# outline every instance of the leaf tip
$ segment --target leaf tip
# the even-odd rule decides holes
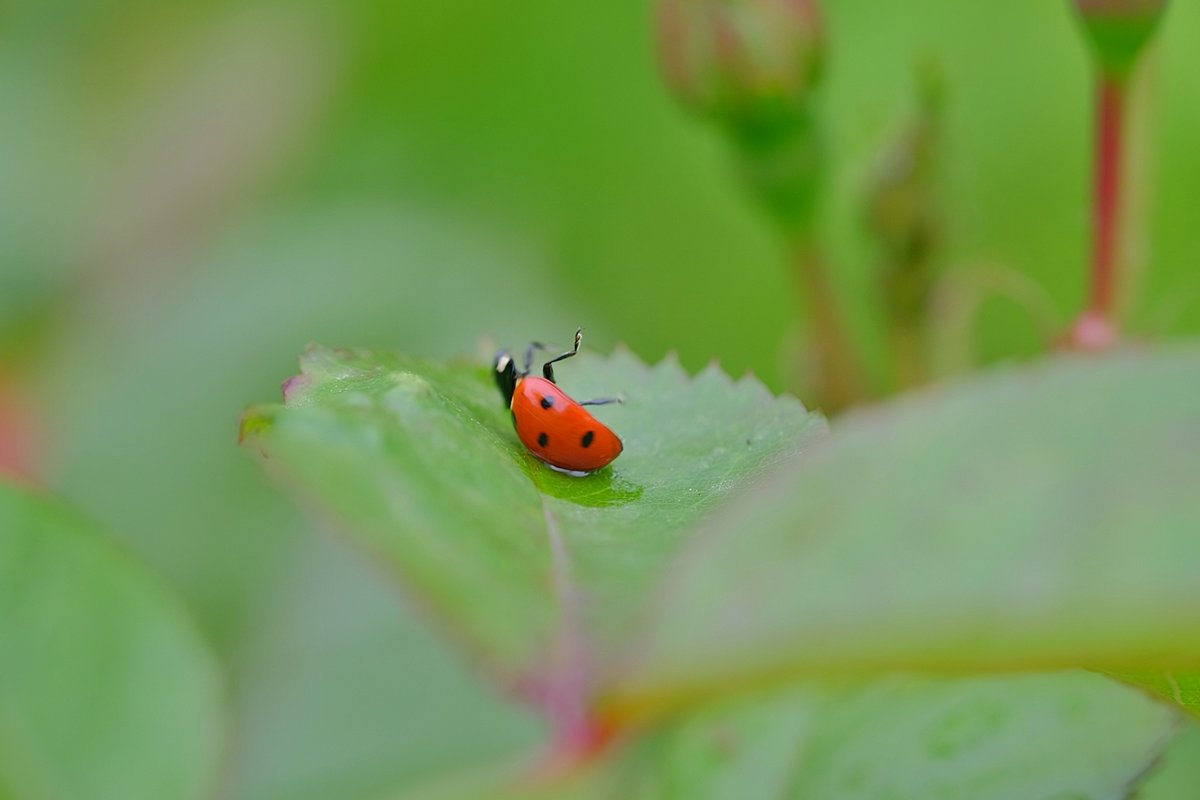
[[[237,444],[242,445],[249,439],[269,429],[273,421],[273,414],[268,405],[255,405],[246,409],[239,418]]]
[[[687,379],[687,374],[681,365],[677,350],[671,349],[666,352],[662,358],[651,370],[655,372],[670,373],[679,378]]]
[[[303,373],[292,376],[283,381],[281,388],[283,399],[285,403],[292,403],[295,397],[309,387],[312,383],[310,375]]]

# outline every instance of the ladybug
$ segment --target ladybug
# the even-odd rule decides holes
[[[571,398],[556,385],[553,364],[578,354],[582,339],[582,329],[577,329],[572,349],[545,362],[542,367],[542,377],[529,375],[535,349],[545,349],[545,345],[535,342],[530,344],[524,355],[524,370],[519,372],[513,358],[505,349],[497,353],[494,362],[494,375],[501,393],[509,406],[518,437],[531,453],[549,465],[562,471],[585,473],[600,469],[612,462],[624,450],[620,438],[595,418],[585,407],[620,402],[621,398],[602,398],[580,402]]]

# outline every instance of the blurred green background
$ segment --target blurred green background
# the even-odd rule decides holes
[[[734,375],[751,369],[776,390],[806,391],[794,362],[801,323],[783,244],[747,198],[720,134],[678,109],[658,76],[651,8],[646,0],[484,2],[12,0],[0,7],[0,403],[10,437],[24,437],[23,469],[101,522],[181,593],[232,670],[235,744],[226,784],[230,797],[357,797],[465,759],[516,753],[537,736],[537,720],[487,693],[354,552],[320,538],[235,445],[239,409],[274,397],[307,342],[386,347],[424,355],[486,358],[495,345],[567,338],[577,323],[600,351],[622,341],[650,362],[675,349],[690,369],[716,358]],[[864,194],[881,152],[914,113],[914,66],[934,62],[945,76],[945,113],[937,159],[944,225],[943,268],[982,299],[976,313],[940,344],[985,362],[1034,355],[1080,308],[1085,291],[1091,103],[1086,51],[1066,2],[982,3],[941,0],[828,0],[829,54],[820,104],[831,147],[831,185],[821,202],[821,235],[855,333],[878,385],[883,372],[876,255],[864,226]],[[1133,129],[1134,231],[1128,252],[1138,280],[1127,312],[1131,330],[1156,337],[1200,330],[1200,241],[1194,235],[1200,168],[1194,145],[1200,125],[1200,4],[1175,3],[1138,81]]]

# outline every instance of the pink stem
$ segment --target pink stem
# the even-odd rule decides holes
[[[36,472],[37,450],[36,446],[37,420],[33,411],[33,405],[28,401],[15,380],[11,384],[4,374],[0,372],[0,477],[6,478],[24,483],[32,483]]]
[[[1097,132],[1094,185],[1092,279],[1090,313],[1110,323],[1115,315],[1119,280],[1117,274],[1119,253],[1121,182],[1124,119],[1125,113],[1125,87],[1122,80],[1110,74],[1102,76],[1098,87]]]

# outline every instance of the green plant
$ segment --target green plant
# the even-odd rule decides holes
[[[892,736],[968,737],[960,764],[944,775],[916,758],[862,784],[863,796],[890,776],[916,798],[936,786],[951,796],[1011,796],[1054,788],[1114,797],[1146,770],[1179,725],[1179,716],[1099,678],[1072,671],[1043,681],[1023,677],[936,681],[869,678],[896,672],[977,673],[1194,664],[1197,539],[1196,457],[1183,443],[1198,430],[1200,351],[1187,346],[1094,359],[1060,358],[844,418],[829,437],[822,422],[786,399],[773,400],[751,380],[734,384],[713,368],[690,380],[671,362],[649,370],[626,353],[571,365],[581,392],[621,385],[631,401],[610,415],[630,444],[615,468],[579,480],[551,472],[520,448],[485,368],[469,364],[443,366],[380,353],[315,349],[304,357],[302,374],[288,383],[286,403],[248,411],[242,429],[271,472],[318,507],[412,590],[497,686],[542,709],[551,729],[550,774],[513,780],[556,780],[564,765],[611,771],[596,792],[644,780],[665,794],[712,793],[757,759],[799,797],[848,778],[840,761],[879,746],[860,732],[880,726]],[[826,757],[804,760],[800,743],[844,726],[852,727]],[[1014,766],[1040,750],[1055,741],[1057,759],[1029,773]],[[799,679],[808,687],[784,702],[761,691]],[[989,778],[965,764],[988,758],[1014,759]],[[709,764],[727,723],[734,756]],[[1112,746],[1109,777],[1093,766],[1094,748]],[[1060,702],[1077,710],[1062,717],[1032,711]],[[732,694],[748,698],[705,711],[711,699]],[[1125,678],[1161,690],[1162,674]],[[1156,390],[1131,412],[1147,385]]]
[[[623,393],[627,404],[597,411],[626,441],[614,466],[581,478],[552,472],[520,447],[485,360],[420,358],[386,349],[308,348],[280,403],[255,404],[241,417],[242,461],[206,461],[205,443],[225,453],[229,397],[204,407],[216,421],[151,466],[187,477],[229,469],[228,486],[197,480],[203,514],[142,472],[129,533],[104,531],[41,490],[0,486],[0,798],[235,798],[241,800],[413,797],[1192,798],[1200,785],[1200,628],[1193,612],[1200,597],[1200,350],[1194,340],[1142,344],[1117,335],[1130,297],[1119,232],[1133,238],[1120,156],[1132,70],[1163,14],[1163,2],[1076,2],[1094,51],[1099,100],[1090,301],[1057,351],[1026,365],[1007,364],[871,406],[866,401],[937,379],[955,221],[944,184],[945,150],[956,134],[950,66],[922,61],[915,106],[850,193],[834,184],[839,142],[822,97],[838,35],[809,0],[663,0],[661,26],[667,66],[672,89],[716,128],[794,271],[806,343],[791,372],[810,378],[801,395],[824,416],[750,375],[734,381],[715,363],[693,375],[672,356],[652,365],[628,350],[583,353],[559,372],[573,396]],[[524,296],[498,264],[523,258],[491,245],[452,250],[454,259],[484,263],[474,295],[436,269],[396,280],[401,296],[375,300],[393,266],[390,213],[371,221],[356,207],[335,247],[323,213],[297,212],[239,262],[207,291],[225,304],[246,284],[245,319],[264,313],[260,298],[280,295],[303,308],[292,334],[305,336],[324,320],[331,283],[305,287],[297,261],[350,258],[347,242],[374,241],[380,266],[345,314],[376,301],[386,325],[348,338],[378,338],[400,325],[412,352]],[[838,251],[821,222],[826,196],[853,195],[879,324],[855,329]],[[26,438],[38,411],[17,360],[0,366],[0,467],[37,476]],[[165,349],[252,373],[255,393],[274,380],[272,368],[241,359],[242,329],[219,318]],[[205,379],[156,383],[163,432],[173,434]],[[127,440],[120,432],[98,449],[102,473],[119,476]],[[286,500],[277,507],[251,503],[259,464]],[[149,394],[144,370],[118,376],[136,401]],[[168,575],[189,607],[145,574],[139,559]],[[416,225],[401,236],[422,261],[432,248]],[[293,504],[335,537],[309,540]],[[41,308],[0,329],[41,329]],[[276,354],[293,345],[262,327]],[[603,177],[587,173],[590,210]],[[739,320],[712,318],[711,327],[730,333]],[[121,500],[88,508],[108,519]],[[447,14],[449,28],[469,31],[468,19]],[[124,537],[136,559],[107,543]]]

